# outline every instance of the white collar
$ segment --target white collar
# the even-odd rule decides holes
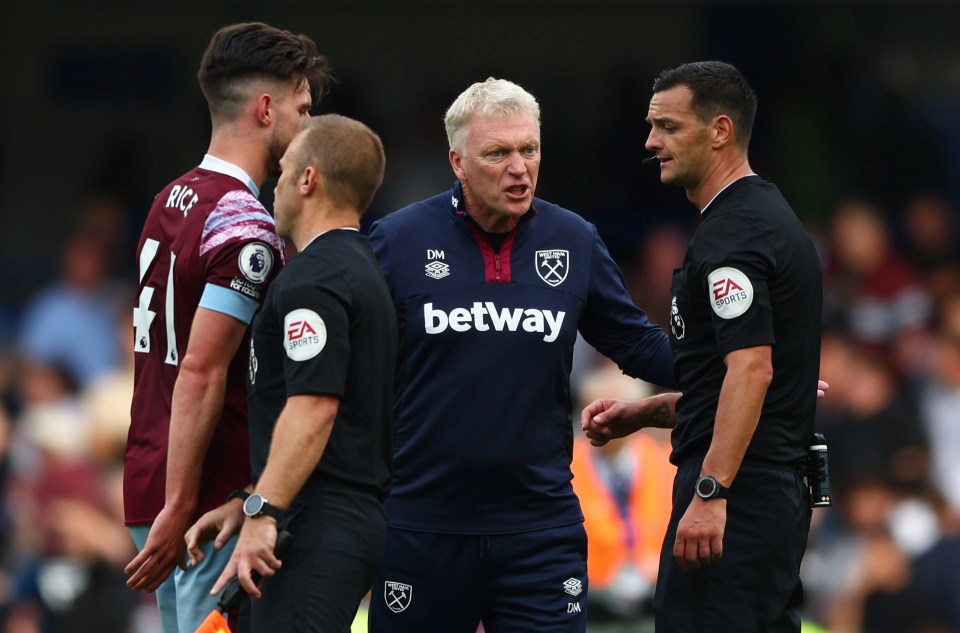
[[[744,178],[755,176],[757,175],[752,172],[740,178],[739,178],[732,181],[719,190],[701,211],[700,210],[701,215],[706,212],[709,207],[723,191],[735,183]]]
[[[206,153],[199,167],[201,168],[234,177],[242,182],[248,187],[255,197],[259,198],[260,189],[243,169],[234,164]]]
[[[304,250],[314,241],[319,237],[328,232],[336,230],[347,230],[352,231],[359,232],[359,229],[355,227],[348,227],[337,227],[323,231],[319,233],[312,238],[305,244],[303,248],[299,249],[300,253]]]

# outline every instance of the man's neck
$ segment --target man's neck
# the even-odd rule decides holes
[[[745,156],[737,155],[735,160],[721,161],[714,165],[700,181],[696,187],[687,190],[687,197],[701,212],[710,203],[719,192],[732,183],[744,177],[754,174]]]
[[[207,153],[217,158],[234,164],[244,170],[258,187],[262,187],[268,175],[268,150],[257,135],[249,131],[239,129],[236,125],[225,125],[214,131]]]
[[[313,209],[305,208],[302,213],[302,217],[306,217],[310,219],[299,227],[292,238],[298,252],[302,250],[318,236],[329,231],[342,228],[359,229],[360,223],[360,215],[355,209],[343,208],[327,208]]]
[[[476,224],[487,233],[498,234],[506,234],[513,230],[520,222],[522,216],[497,213],[475,200],[469,190],[464,186],[463,194],[465,211]]]

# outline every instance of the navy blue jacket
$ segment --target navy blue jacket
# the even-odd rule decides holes
[[[669,339],[631,302],[621,275],[593,225],[569,211],[539,199],[496,251],[485,233],[465,213],[459,183],[452,190],[390,214],[373,225],[369,236],[397,308],[400,333],[393,487],[386,505],[392,527],[444,533],[483,534],[511,533],[559,526],[583,521],[571,483],[572,440],[570,374],[576,331],[630,375],[666,386],[674,385]]]

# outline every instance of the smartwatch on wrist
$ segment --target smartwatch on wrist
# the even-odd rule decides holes
[[[697,479],[695,487],[696,494],[702,499],[706,500],[717,499],[727,499],[729,489],[720,484],[714,476],[706,475]]]
[[[253,493],[246,498],[243,505],[243,511],[246,517],[251,518],[255,518],[261,516],[269,516],[279,521],[284,511],[279,508],[270,504],[263,496],[257,493]]]

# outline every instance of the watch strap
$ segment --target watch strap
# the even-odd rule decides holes
[[[695,492],[700,498],[705,500],[720,499],[726,499],[728,496],[729,489],[721,484],[719,482],[715,477],[708,475],[698,477],[695,487]],[[705,482],[709,482],[713,487],[712,493],[705,495],[700,492],[701,483]]]
[[[229,493],[226,498],[224,502],[228,502],[234,499],[239,499],[244,502],[251,495],[245,489],[241,488]]]
[[[278,521],[280,520],[283,514],[283,510],[273,505],[268,502],[264,501],[261,508],[259,515],[262,515],[271,517]]]
[[[261,516],[266,516],[271,517],[279,522],[282,516],[284,511],[280,508],[269,503],[263,496],[258,493],[252,493],[244,503],[244,514],[249,518],[255,518]],[[259,506],[256,512],[252,513],[247,507],[247,503],[259,501]]]

